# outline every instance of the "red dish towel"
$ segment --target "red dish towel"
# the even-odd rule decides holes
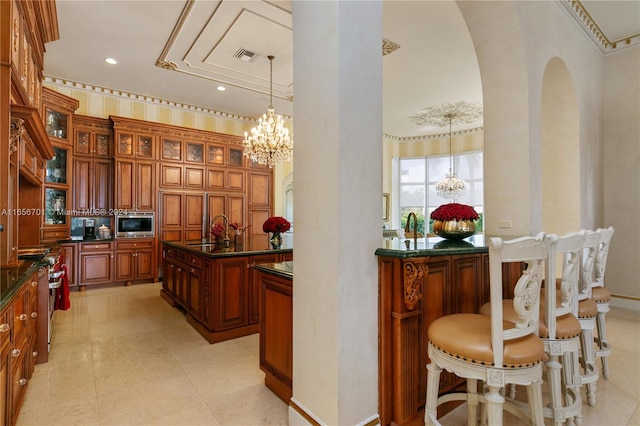
[[[63,274],[61,275],[62,283],[60,287],[56,290],[54,308],[56,310],[66,310],[70,308],[69,290],[68,279],[68,275],[67,266],[64,264],[59,262],[54,265],[54,272],[63,271]]]

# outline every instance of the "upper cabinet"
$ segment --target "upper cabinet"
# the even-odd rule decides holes
[[[52,157],[53,153],[42,117],[42,86],[45,44],[59,38],[55,1],[17,0],[0,1],[0,99],[0,139],[8,149],[0,149],[0,169],[4,172],[0,182],[0,212],[37,211],[41,207],[44,161]],[[15,214],[2,214],[0,218],[0,267],[18,265],[17,252],[18,246],[33,240],[19,241],[17,229],[38,229],[39,216],[28,217]],[[11,413],[5,418],[12,419]]]

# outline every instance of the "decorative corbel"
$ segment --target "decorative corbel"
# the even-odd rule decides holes
[[[10,135],[10,144],[9,142],[10,155],[18,151],[18,144],[20,143],[25,130],[24,125],[24,120],[20,118],[11,118]]]
[[[422,298],[421,285],[422,287],[422,280],[426,271],[427,267],[425,264],[419,263],[412,261],[406,261],[404,264],[404,302],[408,310],[413,310]]]

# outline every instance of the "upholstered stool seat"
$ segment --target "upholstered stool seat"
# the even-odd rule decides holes
[[[491,340],[491,320],[487,315],[471,314],[453,314],[436,319],[430,326],[428,332],[430,343],[440,350],[450,355],[467,361],[484,365],[493,366],[493,354]],[[539,337],[532,334],[518,339],[506,341],[504,345],[503,367],[508,368],[530,366],[542,361],[544,357],[544,346]],[[515,323],[508,321],[503,321],[503,328],[507,330],[515,327]]]
[[[605,303],[609,303],[611,299],[611,293],[606,288],[602,287],[593,287],[592,290],[592,299],[597,303],[595,304]]]

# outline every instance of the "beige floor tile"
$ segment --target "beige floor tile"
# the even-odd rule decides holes
[[[28,388],[18,421],[18,426],[73,425],[159,425],[172,426],[201,425],[232,425],[243,426],[288,424],[287,405],[264,386],[264,375],[259,368],[259,338],[257,334],[211,345],[187,323],[184,313],[170,306],[160,296],[161,283],[148,284],[90,290],[71,293],[71,310],[56,312],[55,326],[49,362],[37,366]],[[614,349],[610,358],[611,379],[598,381],[597,407],[590,407],[584,403],[582,426],[640,426],[640,355],[640,313],[613,307],[607,317],[608,335]],[[466,408],[464,404],[442,419],[444,425],[466,425]],[[510,426],[525,424],[507,413],[504,424]]]

